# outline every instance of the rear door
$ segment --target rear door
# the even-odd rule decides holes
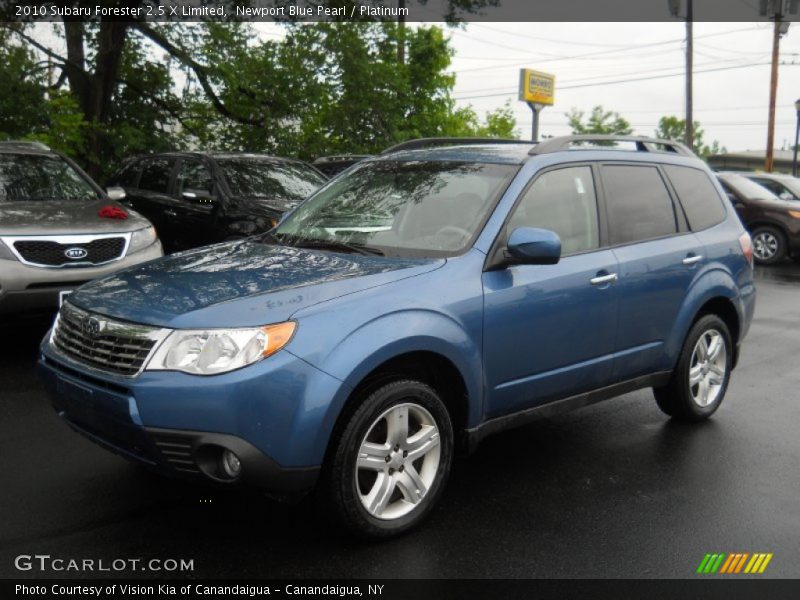
[[[555,168],[538,175],[521,196],[501,234],[503,241],[517,227],[537,227],[555,231],[562,240],[562,257],[556,265],[515,265],[483,273],[484,301],[484,361],[488,394],[488,417],[506,414],[604,386],[611,378],[617,314],[616,257],[604,245],[596,194],[595,172],[590,164]]]
[[[705,259],[701,242],[689,230],[682,210],[670,193],[662,169],[658,165],[638,163],[620,163],[601,165],[605,209],[609,228],[609,242],[619,263],[619,310],[614,379],[620,381],[668,368],[669,363],[665,347],[684,299],[698,269]]]

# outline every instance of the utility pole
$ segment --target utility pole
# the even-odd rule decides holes
[[[776,12],[774,22],[771,73],[769,103],[767,142],[765,164],[764,168],[766,172],[772,172],[774,167],[774,142],[775,114],[778,79],[778,73],[779,51],[781,32],[781,27],[780,14]]]
[[[775,115],[778,79],[778,73],[780,42],[780,38],[788,32],[789,22],[783,22],[783,17],[788,14],[798,14],[798,0],[760,0],[759,12],[762,16],[766,16],[774,21],[769,107],[766,155],[764,168],[766,172],[772,172],[774,167],[774,141]]]
[[[694,134],[693,109],[693,0],[686,0],[685,28],[686,34],[685,65],[685,120],[684,143],[689,149],[693,148]],[[670,13],[673,17],[682,18],[682,0],[668,0],[668,8]]]
[[[397,21],[398,31],[397,63],[401,65],[405,63],[405,28],[406,22],[404,9],[406,5],[406,0],[398,0],[398,8],[399,8]]]
[[[685,82],[685,144],[689,149],[693,148],[694,135],[693,118],[693,0],[687,0],[686,29]]]

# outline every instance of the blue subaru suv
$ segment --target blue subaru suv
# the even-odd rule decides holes
[[[316,491],[346,527],[365,537],[386,537],[412,527],[429,512],[442,493],[457,448],[471,449],[482,437],[553,412],[577,408],[641,388],[652,387],[659,407],[672,418],[693,421],[709,418],[721,404],[755,308],[751,240],[706,165],[679,143],[645,138],[571,136],[537,144],[416,140],[361,162],[311,196],[268,234],[173,255],[87,284],[68,298],[41,347],[40,367],[58,413],[71,427],[112,451],[166,473],[219,483],[256,486],[273,493]]]

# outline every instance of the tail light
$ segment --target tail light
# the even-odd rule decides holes
[[[739,241],[743,254],[751,267],[753,267],[753,245],[752,240],[749,233],[745,232],[740,236]]]

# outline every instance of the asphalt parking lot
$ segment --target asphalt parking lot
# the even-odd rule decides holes
[[[800,386],[800,264],[789,264],[756,271],[759,294],[756,316],[725,401],[713,420],[695,427],[668,421],[657,408],[648,389],[487,439],[474,455],[459,460],[442,501],[421,528],[401,538],[379,544],[365,544],[341,537],[316,516],[310,501],[287,507],[251,493],[216,491],[160,478],[100,449],[68,429],[52,411],[34,374],[36,347],[48,324],[43,318],[0,325],[0,453],[3,475],[0,494],[0,577],[41,577],[48,574],[16,571],[13,558],[21,554],[45,554],[66,558],[193,558],[195,577],[358,578],[566,577],[691,577],[706,552],[770,552],[775,554],[764,577],[800,577],[800,405],[797,391]]]

